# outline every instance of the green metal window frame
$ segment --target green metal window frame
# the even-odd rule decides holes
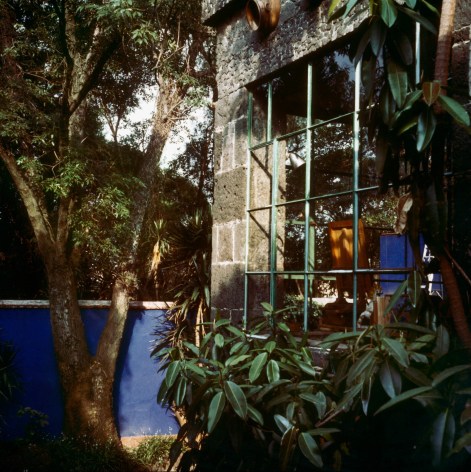
[[[270,304],[275,307],[276,293],[276,279],[278,275],[291,276],[302,276],[304,284],[304,331],[308,330],[308,313],[311,284],[315,276],[343,274],[347,273],[353,275],[353,303],[352,330],[357,330],[358,310],[357,304],[358,290],[358,275],[368,273],[372,274],[385,273],[403,273],[409,270],[388,270],[359,268],[358,261],[359,217],[359,197],[361,193],[379,188],[375,186],[360,188],[360,132],[361,62],[356,65],[354,72],[354,111],[315,124],[312,119],[312,106],[316,91],[313,88],[313,74],[314,62],[307,62],[307,113],[305,126],[286,134],[273,137],[273,80],[268,81],[268,95],[266,129],[266,138],[264,142],[254,144],[252,135],[254,108],[254,94],[250,90],[248,97],[248,123],[247,136],[248,146],[246,170],[246,230],[244,292],[244,324],[247,324],[248,314],[249,276],[264,275],[269,277]],[[279,157],[278,152],[278,143],[298,134],[305,134],[305,149],[306,165],[304,198],[296,202],[304,204],[304,271],[277,271],[276,266],[277,208],[283,206],[287,207],[287,202],[277,203]],[[315,270],[310,249],[313,237],[310,229],[311,205],[320,198],[338,197],[344,195],[351,195],[353,204],[352,212],[353,228],[353,270]],[[331,122],[345,118],[350,115],[352,120],[352,184],[350,190],[320,196],[311,196],[311,139],[312,131]],[[250,250],[249,246],[250,230],[250,213],[261,209],[269,210],[271,214],[269,250],[270,262],[268,271],[249,271]],[[272,186],[270,204],[265,207],[250,207],[251,195],[251,152],[272,146]],[[417,24],[416,39],[416,79],[420,78],[420,26]]]

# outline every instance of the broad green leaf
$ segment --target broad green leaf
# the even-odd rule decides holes
[[[394,0],[380,0],[381,4],[380,13],[381,17],[384,22],[389,28],[393,26],[397,18],[398,13],[393,1]]]
[[[226,366],[232,366],[237,364],[251,357],[250,355],[246,354],[242,355],[238,355],[229,357],[225,363]]]
[[[175,395],[175,400],[174,400],[177,407],[181,406],[183,403],[185,399],[187,388],[187,379],[184,377],[180,377],[177,383],[177,387]]]
[[[424,100],[427,104],[429,106],[433,105],[438,98],[440,94],[441,88],[440,81],[436,80],[432,81],[427,81],[422,84],[422,88]]]
[[[405,0],[406,3],[409,8],[414,9],[416,5],[417,1],[418,0]]]
[[[379,104],[382,118],[383,122],[389,126],[396,111],[396,103],[389,87],[384,86],[381,91]]]
[[[366,353],[361,356],[351,367],[348,374],[347,379],[347,385],[350,385],[355,382],[358,378],[371,364],[376,362],[376,351],[373,349],[369,349]]]
[[[264,422],[263,420],[263,416],[259,411],[249,404],[247,405],[248,409],[248,416],[254,421],[260,425],[263,426]]]
[[[246,418],[247,414],[247,403],[245,395],[243,391],[240,386],[235,383],[228,380],[224,382],[224,391],[226,396],[233,408],[237,415],[244,419]]]
[[[307,433],[313,436],[324,436],[322,437],[338,432],[342,431],[341,430],[337,428],[317,428],[307,431]]]
[[[208,433],[212,432],[217,424],[220,418],[225,406],[226,400],[224,392],[220,391],[221,392],[216,393],[212,399],[209,407],[208,416]]]
[[[232,355],[238,352],[244,345],[245,347],[246,343],[247,342],[242,341],[238,341],[240,342],[235,343],[231,348],[229,352],[231,356]]]
[[[413,352],[411,353],[410,354],[411,360],[412,360],[419,363],[428,364],[428,359],[426,355],[421,353]]]
[[[184,346],[186,347],[197,356],[199,356],[199,351],[198,347],[197,347],[193,344],[186,341],[183,342]]]
[[[451,409],[447,409],[440,412],[433,424],[432,429],[431,441],[432,445],[432,453],[433,457],[432,462],[434,466],[439,466],[452,450],[455,434],[456,425]]]
[[[245,335],[241,330],[236,327],[232,325],[230,325],[226,327],[227,330],[238,337],[241,338],[245,339]]]
[[[225,325],[228,325],[232,322],[229,319],[225,318],[221,319],[219,319],[219,320],[215,322],[215,327],[218,328]]]
[[[388,60],[388,82],[393,96],[399,108],[402,108],[405,102],[408,90],[408,80],[407,71],[400,65],[392,60]]]
[[[276,342],[274,341],[270,341],[265,344],[264,348],[268,353],[272,353],[276,347]]]
[[[275,360],[271,359],[268,363],[266,368],[267,378],[269,383],[277,382],[280,378],[280,371],[278,363]]]
[[[420,370],[413,367],[409,367],[403,371],[405,377],[414,383],[419,386],[431,386],[431,379]]]
[[[168,387],[168,388],[172,387],[180,372],[180,361],[172,361],[167,368],[165,380]]]
[[[281,471],[287,470],[294,452],[299,430],[295,426],[291,426],[283,435],[281,440],[280,451],[280,457]]]
[[[306,432],[304,432],[298,435],[298,444],[303,455],[316,467],[320,469],[323,467],[323,463],[320,451],[317,443],[311,435]]]
[[[258,395],[257,400],[259,401],[268,393],[274,389],[282,385],[285,385],[290,383],[290,381],[286,379],[282,379],[272,383],[271,383],[267,385],[262,389]]]
[[[401,393],[402,385],[402,379],[400,374],[396,368],[386,359],[379,372],[380,381],[383,388],[387,394],[390,398],[394,398]]]
[[[458,124],[468,127],[470,126],[470,118],[468,113],[464,107],[460,103],[453,99],[449,97],[444,95],[439,95],[438,100],[441,105],[454,119]]]
[[[360,41],[357,46],[355,55],[354,60],[353,62],[355,66],[359,63],[362,58],[366,48],[367,47],[369,43],[371,38],[372,30],[371,28],[368,28],[363,35]]]
[[[418,116],[414,115],[408,120],[404,123],[401,126],[397,132],[398,135],[401,135],[405,133],[409,130],[417,125],[418,121]]]
[[[251,367],[249,371],[249,379],[252,384],[259,376],[268,359],[268,354],[267,352],[263,352],[259,354],[258,354],[253,361]]]
[[[275,422],[282,434],[283,433],[284,434],[287,430],[293,426],[291,422],[286,418],[283,416],[279,414],[275,414],[274,417]]]
[[[350,12],[356,5],[360,0],[348,0],[347,4],[346,2],[346,7],[345,11],[343,15],[343,18],[346,18]]]
[[[215,344],[217,347],[222,348],[224,345],[225,341],[224,336],[219,333],[217,333],[214,338]]]
[[[204,378],[206,378],[207,373],[206,372],[205,370],[193,362],[195,362],[196,361],[190,362],[192,361],[188,362],[185,365],[186,368],[191,370],[198,375]]]
[[[391,399],[380,407],[375,413],[375,415],[402,402],[406,400],[411,399],[424,393],[431,391],[434,388],[430,386],[426,386],[422,387],[419,387],[412,389],[406,391],[402,393]]]
[[[470,370],[471,368],[471,364],[466,364],[468,365],[460,365],[448,368],[442,371],[436,376],[432,382],[432,384],[435,388],[437,386],[445,380],[452,376],[453,376],[466,370]]]
[[[209,340],[212,336],[213,333],[211,331],[204,336],[200,346],[200,349],[203,349],[206,344],[207,344]]]
[[[409,364],[408,353],[401,342],[395,339],[387,337],[383,337],[382,340],[383,347],[385,347],[390,355],[401,365],[408,368]]]
[[[273,313],[274,309],[273,308],[270,304],[266,302],[262,302],[261,305],[264,311],[268,313]]]
[[[338,332],[340,333],[334,333],[330,335],[328,335],[325,339],[320,342],[321,345],[326,344],[331,344],[358,338],[358,333],[354,333],[350,332],[346,333],[342,333]]]
[[[299,360],[298,365],[302,371],[309,375],[313,376],[317,376],[319,375],[318,373],[312,366],[305,362]]]

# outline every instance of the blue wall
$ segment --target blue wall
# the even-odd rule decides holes
[[[49,425],[44,432],[55,436],[61,433],[64,414],[60,385],[54,354],[48,308],[0,308],[0,337],[14,345],[17,350],[16,365],[21,376],[22,390],[16,398],[16,403],[3,414],[6,424],[0,424],[0,438],[15,438],[23,435],[26,419],[18,417],[17,412],[20,407],[29,407],[48,415]],[[176,434],[178,426],[172,414],[156,404],[156,396],[163,377],[162,373],[157,372],[158,366],[150,356],[151,347],[155,339],[152,334],[158,324],[162,324],[165,319],[165,310],[148,310],[130,309],[129,315],[117,367],[114,397],[117,425],[121,437],[128,436],[158,434]],[[85,308],[82,312],[90,353],[95,353],[100,334],[106,322],[107,309]]]

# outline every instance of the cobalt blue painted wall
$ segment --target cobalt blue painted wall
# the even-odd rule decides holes
[[[6,424],[0,424],[0,437],[11,438],[23,436],[26,419],[18,417],[17,412],[20,407],[30,407],[48,415],[49,425],[44,432],[55,436],[61,433],[63,418],[63,403],[53,348],[51,328],[49,321],[49,310],[45,308],[0,308],[0,335],[2,339],[12,343],[17,349],[16,366],[21,376],[22,390],[17,397],[15,405],[9,407],[3,415]],[[121,437],[127,436],[176,433],[178,428],[177,423],[172,414],[156,404],[156,396],[163,377],[156,364],[150,357],[151,346],[154,339],[152,333],[158,324],[165,320],[165,310],[137,310],[131,309],[129,316],[118,362],[114,396],[117,425]],[[90,353],[95,353],[99,337],[106,321],[107,309],[85,308],[82,312]]]

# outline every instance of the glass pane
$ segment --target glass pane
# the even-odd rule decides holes
[[[250,271],[268,271],[270,268],[270,238],[271,210],[269,209],[252,211],[249,216],[248,269]]]
[[[265,83],[258,86],[252,90],[253,97],[252,104],[252,116],[251,139],[251,145],[253,146],[267,141],[268,101],[268,83]]]
[[[272,182],[272,146],[268,146],[251,152],[251,171],[250,196],[249,209],[265,207],[271,204]]]
[[[261,302],[270,302],[270,280],[268,275],[258,275],[260,276],[248,275],[247,319],[248,325],[255,321],[257,317],[262,316]]]
[[[317,128],[312,131],[312,141],[311,192],[313,196],[327,195],[339,192],[351,190],[353,185],[352,117],[348,116],[342,121],[331,122],[325,126]]]
[[[285,141],[280,141],[278,147],[278,161],[279,165],[278,190],[278,202],[283,202],[297,200],[305,198],[306,145],[306,136],[305,132],[289,138]]]
[[[348,46],[336,50],[328,53],[315,63],[313,69],[313,106],[314,122],[328,120],[353,111],[354,109],[354,77],[355,77],[353,64],[348,55]]]
[[[285,216],[283,229],[284,239],[283,254],[282,254],[284,265],[280,270],[293,271],[291,270],[304,271],[304,257],[305,235],[305,226],[304,203],[300,203],[298,204],[293,204],[282,207]]]
[[[273,90],[273,121],[275,134],[279,136],[288,133],[304,128],[307,123],[307,64],[292,68],[273,80],[272,84]]]

